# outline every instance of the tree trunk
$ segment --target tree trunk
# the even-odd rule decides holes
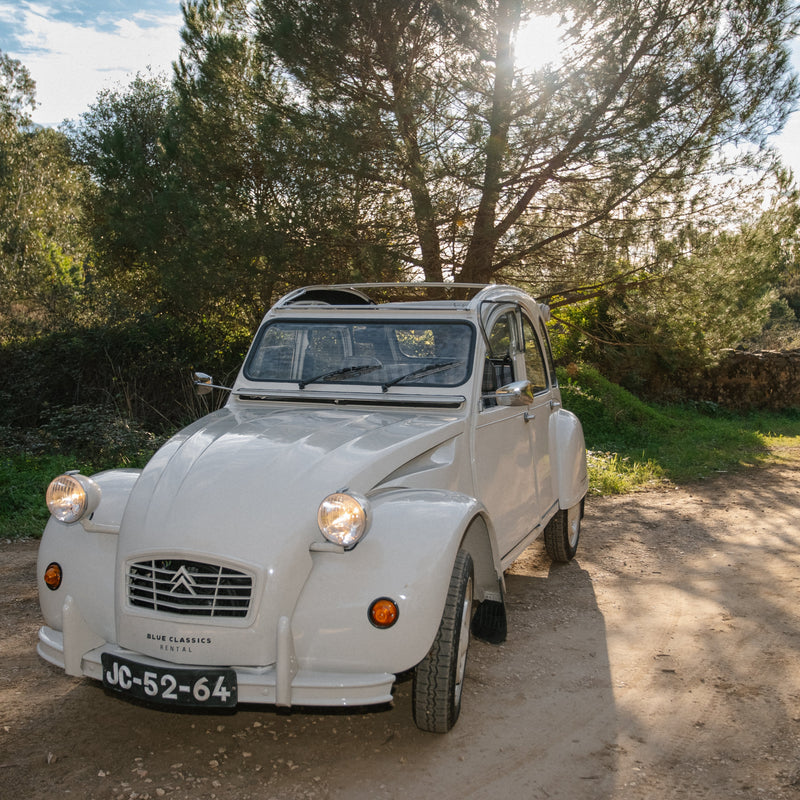
[[[413,113],[404,102],[404,88],[401,76],[394,76],[392,83],[394,98],[394,112],[403,146],[406,163],[407,184],[412,200],[416,228],[421,254],[421,264],[426,281],[443,282],[440,242],[434,206],[429,192]]]
[[[495,226],[505,152],[508,146],[508,138],[512,109],[512,94],[514,75],[514,53],[512,39],[519,26],[521,9],[519,0],[502,0],[498,7],[495,74],[489,135],[486,147],[486,158],[482,190],[472,235],[460,276],[463,282],[489,282],[493,273],[493,260],[499,237]]]

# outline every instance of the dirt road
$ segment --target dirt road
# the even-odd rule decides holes
[[[57,797],[110,799],[157,798],[396,800],[434,797],[445,800],[494,798],[624,800],[680,798],[800,799],[800,457],[782,466],[718,476],[690,487],[589,501],[578,558],[571,565],[550,567],[539,546],[530,547],[508,575],[509,639],[501,647],[475,642],[470,652],[462,716],[452,733],[442,736],[420,733],[411,720],[410,683],[398,685],[393,707],[376,711],[295,711],[287,715],[250,707],[231,715],[163,712],[108,697],[94,682],[68,678],[35,656],[38,609],[34,588],[35,543],[0,544],[0,797],[33,800]]]

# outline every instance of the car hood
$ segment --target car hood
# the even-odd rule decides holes
[[[243,549],[258,560],[263,549],[273,552],[277,543],[286,539],[320,540],[316,519],[318,505],[327,494],[344,489],[366,494],[411,461],[453,439],[463,431],[463,417],[453,414],[323,408],[278,407],[219,410],[183,430],[160,449],[144,470],[131,495],[122,524],[122,538],[135,537],[137,550],[162,549],[171,545],[230,555]],[[234,539],[239,540],[240,547],[230,547]]]
[[[119,645],[150,656],[185,663],[228,664],[234,651],[239,664],[264,665],[274,663],[280,618],[290,619],[314,565],[310,545],[324,541],[316,523],[317,507],[327,494],[346,488],[366,495],[379,484],[401,486],[416,475],[417,485],[439,485],[451,468],[465,420],[451,414],[266,405],[259,407],[227,408],[209,415],[176,435],[152,458],[133,488],[121,523],[117,556],[117,628]],[[179,616],[129,604],[127,575],[132,564],[149,564],[151,559],[171,563],[175,559],[232,569],[252,577],[254,601],[242,621],[195,616]],[[168,593],[183,592],[179,571]],[[192,645],[172,644],[191,640]]]

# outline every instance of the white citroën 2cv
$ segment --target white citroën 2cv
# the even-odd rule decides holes
[[[576,552],[588,483],[583,432],[578,419],[562,407],[545,324],[550,311],[517,288],[499,285],[376,284],[308,287],[288,293],[266,314],[224,406],[175,434],[141,470],[118,469],[87,477],[74,472],[57,477],[48,488],[49,520],[39,549],[38,580],[43,617],[37,652],[69,674],[97,679],[109,690],[150,703],[215,708],[251,703],[281,706],[354,706],[390,702],[395,678],[413,671],[412,705],[415,722],[424,731],[448,732],[459,716],[470,634],[496,643],[505,639],[504,570],[540,534],[552,559],[567,562]],[[216,389],[208,375],[194,374],[200,393]]]

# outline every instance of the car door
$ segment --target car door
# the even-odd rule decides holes
[[[555,390],[556,380],[546,331],[543,322],[539,321],[538,329],[526,312],[521,311],[521,320],[526,378],[530,381],[534,399],[527,416],[527,432],[530,439],[535,466],[537,495],[540,515],[547,516],[557,500],[552,473],[549,430],[551,414],[560,407],[560,401]]]
[[[527,406],[501,406],[492,397],[495,389],[522,378],[522,335],[519,325],[519,313],[515,307],[502,310],[491,317],[487,335],[487,350],[484,362],[482,398],[475,422],[473,470],[477,496],[487,508],[494,526],[499,548],[504,559],[540,522],[537,500],[536,479],[531,437],[526,419]]]

